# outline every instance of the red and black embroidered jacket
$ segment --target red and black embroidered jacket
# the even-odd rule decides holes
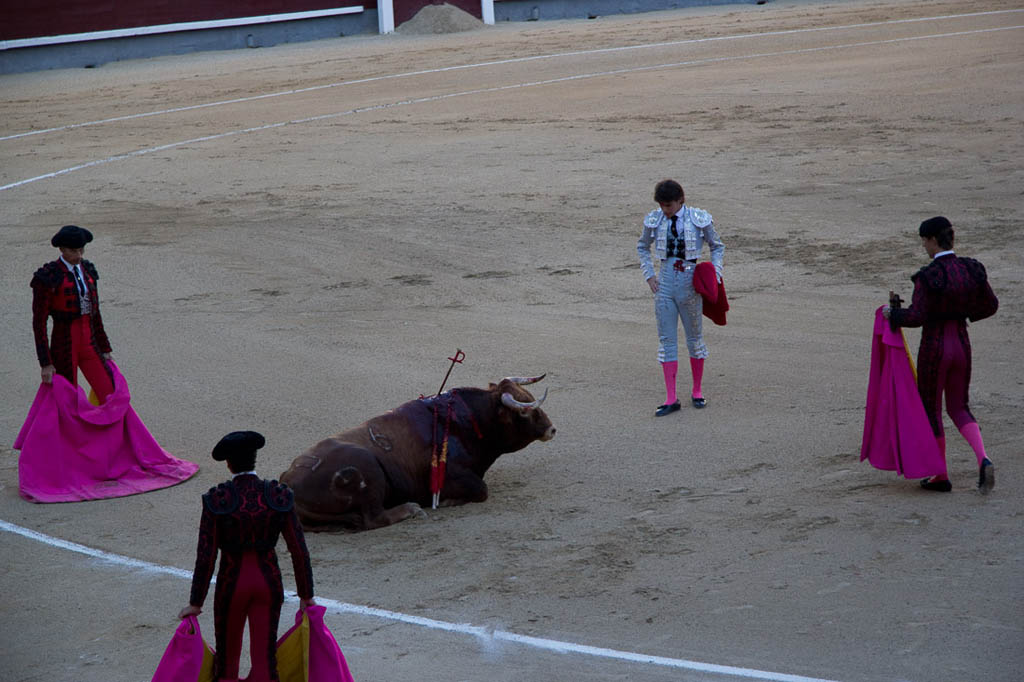
[[[38,359],[41,367],[53,364],[62,375],[70,373],[71,363],[70,323],[81,316],[81,305],[74,277],[70,271],[59,259],[45,265],[36,271],[31,281],[33,293],[33,329]],[[110,353],[111,349],[100,314],[98,288],[97,289],[98,273],[92,262],[83,260],[81,266],[91,305],[89,317],[92,334],[92,341],[97,353]],[[54,318],[52,341],[47,340],[47,317]]]
[[[967,387],[971,373],[971,345],[966,320],[976,321],[991,316],[998,309],[998,301],[989,284],[984,266],[978,261],[949,254],[935,259],[912,277],[915,285],[912,303],[909,308],[891,310],[891,319],[895,325],[906,327],[923,327],[918,355],[918,388],[935,435],[939,436],[942,432],[941,409],[936,409],[937,399],[941,392],[939,370],[944,351],[948,322],[953,321],[955,341],[961,345],[965,358],[964,376],[968,382],[964,385],[963,405],[968,403]]]
[[[896,325],[903,327],[936,326],[947,320],[979,320],[991,316],[998,309],[998,300],[989,284],[985,268],[979,261],[969,258],[962,258],[951,254],[935,259],[912,277],[915,286],[911,307],[891,310],[891,318]]]
[[[203,496],[203,509],[190,600],[191,605],[202,606],[209,588],[218,550],[222,553],[221,570],[218,576],[218,591],[233,588],[240,556],[247,551],[256,551],[261,565],[261,571],[268,580],[277,583],[270,586],[276,594],[281,592],[281,578],[274,549],[282,533],[292,558],[298,594],[301,598],[313,598],[313,579],[310,559],[299,520],[294,510],[293,493],[286,485],[274,480],[263,480],[253,474],[245,474],[216,486]]]

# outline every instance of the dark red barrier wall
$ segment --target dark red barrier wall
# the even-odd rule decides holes
[[[360,5],[370,9],[376,8],[376,0],[368,2],[336,0],[0,0],[0,40],[6,40],[69,34],[175,23],[256,16]]]
[[[412,18],[422,8],[431,4],[449,4],[465,11],[482,20],[481,4],[479,0],[393,0],[394,22],[396,27]]]

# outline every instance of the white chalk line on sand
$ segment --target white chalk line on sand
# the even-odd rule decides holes
[[[213,107],[250,102],[265,99],[292,95],[345,86],[448,72],[542,60],[679,46],[711,42],[736,40],[827,31],[845,30],[919,22],[949,20],[1020,12],[1024,9],[1009,9],[980,12],[890,20],[828,27],[819,27],[763,32],[664,42],[540,55],[453,66],[359,79],[213,102],[121,116],[1,136],[0,141],[70,130],[78,128]]]
[[[620,69],[576,75],[544,80],[456,92],[367,106],[349,110],[218,133],[143,149],[92,161],[0,186],[3,191],[42,180],[56,177],[80,170],[183,146],[282,127],[288,125],[297,125],[403,106],[433,102],[459,97],[491,93],[514,89],[542,86],[572,81],[647,71],[743,60],[747,60],[898,43],[922,40],[935,39],[1021,29],[1024,25],[972,30],[826,46],[733,56],[709,58]]]
[[[462,623],[455,623],[382,609],[346,603],[318,596],[317,603],[335,613],[347,613],[399,622],[451,633],[469,635],[483,641],[505,641],[563,654],[578,654],[621,661],[775,682],[834,682],[825,679],[694,661],[591,646],[556,640],[529,636]],[[0,529],[49,546],[81,554],[121,566],[191,580],[192,573],[183,569],[153,563],[104,551],[51,536],[0,520]],[[295,601],[299,598],[293,591],[285,591],[288,601]]]

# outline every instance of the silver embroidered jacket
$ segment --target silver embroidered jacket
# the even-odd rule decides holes
[[[676,229],[685,244],[685,259],[694,260],[699,258],[705,242],[709,245],[711,262],[721,279],[725,246],[719,237],[714,227],[712,216],[706,211],[684,205],[678,214]],[[644,218],[642,234],[636,245],[645,281],[656,275],[650,251],[651,244],[654,244],[656,256],[661,260],[666,259],[668,233],[670,221],[660,208],[652,211]]]

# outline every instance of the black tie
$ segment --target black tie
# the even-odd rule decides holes
[[[676,224],[678,216],[673,216],[670,218],[671,224],[670,228],[673,238],[678,239],[678,234],[676,228]]]
[[[83,281],[79,273],[78,266],[73,266],[72,268],[78,289],[81,296],[86,296],[86,289]]]

